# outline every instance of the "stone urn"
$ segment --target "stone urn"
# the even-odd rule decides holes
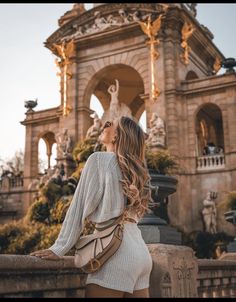
[[[235,226],[236,226],[236,210],[232,210],[224,213],[225,219],[227,221],[231,223]]]
[[[168,220],[166,199],[168,196],[176,192],[177,188],[177,180],[174,176],[160,174],[156,171],[152,169],[149,169],[149,173],[151,177],[152,195],[153,200],[156,204],[157,202],[157,207],[151,211],[153,212],[149,214],[147,214],[140,220],[139,224],[148,224],[163,225],[167,225],[169,221],[165,221]],[[159,212],[160,207],[163,214],[162,217],[158,217],[160,212],[160,210]]]
[[[168,221],[166,198],[177,191],[177,180],[175,177],[167,175],[159,174],[154,170],[149,170],[151,178],[152,195],[153,201],[159,206],[155,209],[153,209],[151,213],[145,214],[143,218],[139,221],[138,226],[141,231],[142,235],[146,244],[155,243],[161,243],[181,245],[182,239],[181,233],[180,233],[174,228],[168,225]],[[162,217],[157,216],[162,212]],[[159,212],[160,207],[163,211]]]

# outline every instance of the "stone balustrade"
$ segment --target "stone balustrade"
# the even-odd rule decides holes
[[[198,276],[197,280],[198,294],[199,297],[208,298],[212,297],[215,298],[222,297],[231,298],[236,297],[236,258],[234,253],[234,260],[230,260],[224,259],[220,260],[198,259]]]
[[[213,155],[197,157],[196,162],[197,160],[197,171],[206,171],[220,169],[224,169],[225,167],[225,156],[221,154],[217,154],[219,155]]]
[[[20,176],[12,176],[10,177],[6,177],[0,180],[0,190],[6,191],[16,188],[23,188],[24,182],[24,177]]]
[[[150,279],[150,297],[230,297],[236,297],[236,260],[234,252],[233,260],[223,259],[219,260],[199,259],[195,258],[192,249],[188,247],[163,244],[147,244],[153,259],[153,267]],[[25,298],[29,297],[40,298],[44,298],[48,297],[55,298],[83,298],[86,279],[86,274],[74,266],[74,256],[65,256],[61,261],[49,261],[26,255],[0,255],[0,298]]]

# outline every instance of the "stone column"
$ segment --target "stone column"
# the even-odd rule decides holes
[[[153,267],[150,278],[150,298],[163,297],[181,297],[185,298],[194,297],[198,297],[197,288],[197,282],[198,264],[193,251],[191,248],[184,246],[177,246],[162,244],[147,244],[153,260]]]
[[[168,135],[167,140],[167,146],[171,153],[178,156],[179,139],[178,138],[178,124],[176,106],[177,99],[176,92],[176,78],[177,74],[176,69],[176,59],[175,55],[176,51],[176,47],[178,47],[178,33],[176,28],[178,24],[178,16],[172,15],[174,16],[170,16],[169,20],[165,20],[168,27],[165,30],[165,38],[163,42],[164,53],[165,79],[165,89],[166,117],[167,131]]]
[[[22,208],[23,216],[27,211],[32,201],[33,197],[33,192],[28,191],[28,187],[31,182],[33,178],[37,177],[38,171],[38,153],[37,151],[38,145],[34,143],[33,138],[34,138],[33,131],[33,127],[31,123],[30,124],[30,120],[33,120],[33,112],[30,112],[26,113],[26,119],[22,122],[21,123],[26,127],[25,132],[25,143],[24,164],[24,193],[22,197],[23,202],[22,204]]]

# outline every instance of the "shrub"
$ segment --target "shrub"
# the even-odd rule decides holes
[[[41,199],[40,200],[36,200],[31,206],[28,211],[27,216],[27,220],[30,222],[40,222],[49,223],[50,209],[47,200]]]
[[[21,234],[21,228],[20,228],[18,223],[17,222],[14,222],[0,226],[0,253],[5,253],[5,252],[7,249],[12,240],[13,240],[18,236]]]
[[[53,208],[50,209],[50,222],[53,223],[61,223],[63,222],[67,211],[70,205],[71,201],[73,197],[71,196],[69,197],[63,197],[56,202]]]
[[[45,186],[41,189],[42,195],[46,197],[47,198],[50,205],[53,205],[62,195],[62,186],[57,184],[53,182],[49,182],[47,186]]]
[[[175,157],[170,155],[169,151],[165,150],[154,151],[148,148],[146,150],[146,157],[147,165],[149,169],[155,170],[160,174],[172,174],[178,172],[179,166]]]
[[[84,139],[86,140],[81,140],[76,146],[73,151],[73,156],[74,160],[78,162],[78,163],[83,162],[85,162],[88,158],[94,151],[94,146],[95,148],[96,141],[89,139]]]
[[[230,191],[232,192],[228,192],[228,193],[223,201],[218,204],[218,207],[221,208],[226,211],[235,210],[236,210],[236,191]]]
[[[215,253],[216,251],[216,246],[221,245],[225,246],[235,239],[232,237],[234,236],[230,236],[223,232],[221,232],[213,234],[206,232],[200,231],[196,231],[189,234],[183,234],[183,245],[190,246],[195,252],[196,257],[199,258],[205,259],[206,258],[210,259],[216,257]]]

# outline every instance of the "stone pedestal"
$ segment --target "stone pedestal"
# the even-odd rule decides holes
[[[138,225],[139,229],[141,230],[142,236],[146,244],[162,243],[169,244],[181,245],[182,243],[182,238],[181,233],[176,230],[175,228],[165,225]]]
[[[159,244],[147,244],[153,260],[153,267],[150,278],[150,298],[163,297],[181,297],[185,298],[192,297],[198,297],[197,290],[197,279],[198,267],[197,260],[192,249],[188,247],[184,246],[178,246]]]

